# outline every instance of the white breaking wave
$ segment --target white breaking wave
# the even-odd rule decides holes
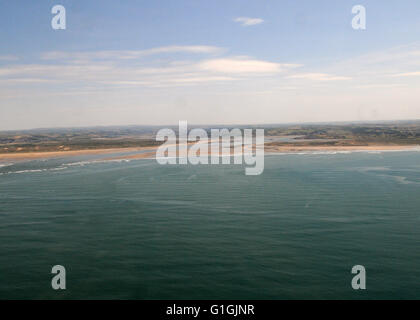
[[[123,162],[129,162],[132,160],[130,159],[110,159],[108,160],[99,160],[83,161],[71,163],[66,164],[66,166],[83,166],[93,164],[105,163],[114,162],[120,163]]]
[[[280,152],[266,152],[265,155],[329,155],[342,154],[361,153],[378,154],[392,152],[420,152],[420,146],[409,148],[404,149],[388,150],[347,150],[325,151],[302,151]]]
[[[13,165],[15,163],[0,163],[0,168],[1,168]]]
[[[0,175],[15,174],[34,173],[44,172],[53,171],[58,171],[63,170],[68,168],[65,166],[60,166],[60,167],[44,169],[31,169],[14,171],[10,171],[2,173],[0,173]]]

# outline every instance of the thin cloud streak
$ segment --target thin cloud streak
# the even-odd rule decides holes
[[[334,81],[349,80],[353,79],[351,77],[339,76],[323,73],[303,73],[301,74],[297,74],[289,76],[286,78],[293,79],[301,79],[317,81]]]
[[[221,47],[196,45],[194,46],[170,46],[160,47],[142,50],[117,50],[105,51],[83,52],[69,52],[55,51],[44,53],[40,58],[44,60],[73,60],[77,62],[79,61],[100,60],[127,60],[136,59],[147,56],[160,54],[179,53],[202,54],[220,54],[225,50]]]
[[[177,60],[167,61],[148,59],[144,61],[136,61],[126,64],[125,59],[143,55],[152,55],[160,53],[204,53],[211,56],[215,53],[219,53],[221,49],[217,47],[205,46],[169,46],[140,51],[120,51],[94,52],[84,53],[50,52],[41,55],[41,63],[31,64],[9,65],[0,69],[0,81],[8,80],[10,84],[27,82],[28,84],[55,81],[59,84],[64,82],[71,83],[99,84],[104,83],[112,85],[153,87],[201,84],[252,79],[257,76],[269,76],[284,73],[293,68],[301,67],[299,64],[281,63],[256,59],[244,56],[199,59],[194,61]],[[43,64],[44,59],[52,59],[56,60],[54,64],[48,63]],[[79,63],[67,63],[71,60]],[[110,60],[100,60],[105,58]]]
[[[251,26],[260,24],[264,22],[264,20],[260,18],[241,17],[236,17],[238,18],[233,19],[233,21],[239,23],[243,26]]]
[[[278,73],[284,71],[285,69],[298,67],[302,65],[294,64],[283,64],[271,62],[260,60],[251,59],[235,58],[223,58],[219,59],[213,59],[204,61],[198,65],[203,70],[214,72],[226,73],[241,74],[265,74]]]
[[[392,75],[392,77],[413,77],[420,76],[420,71],[416,71],[418,72],[413,72],[401,73]]]

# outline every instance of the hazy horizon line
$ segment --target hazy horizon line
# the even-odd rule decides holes
[[[204,128],[213,127],[215,128],[220,127],[241,127],[248,126],[252,127],[259,126],[277,126],[300,125],[319,125],[350,124],[385,124],[407,122],[419,122],[420,118],[418,119],[403,119],[381,120],[348,120],[326,121],[314,121],[292,122],[263,123],[224,124],[210,123],[205,124],[203,123],[188,123],[188,126],[193,127],[206,127]],[[151,128],[156,127],[162,128],[163,127],[177,127],[178,124],[117,124],[113,125],[69,126],[47,127],[37,127],[22,129],[14,129],[0,130],[0,133],[13,132],[35,131],[42,130],[61,130],[102,128],[141,127],[147,127]]]

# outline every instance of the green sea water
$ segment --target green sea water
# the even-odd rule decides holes
[[[269,155],[265,157],[265,170],[261,176],[246,176],[241,165],[158,165],[155,160],[139,160],[116,162],[91,162],[87,159],[60,159],[3,165],[0,169],[0,299],[324,299],[420,299],[420,152],[388,152],[377,153]],[[56,291],[51,288],[51,268],[55,265],[65,265],[67,276],[67,290]],[[366,268],[366,290],[353,290],[351,286],[351,267],[359,264]]]

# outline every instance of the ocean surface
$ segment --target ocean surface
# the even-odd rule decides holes
[[[128,161],[96,161],[91,157],[44,160],[0,164],[0,299],[310,299],[420,299],[420,152],[392,152],[356,153],[265,155],[265,171],[259,176],[246,176],[242,165],[159,165],[155,160],[143,159]],[[62,264],[67,270],[67,290],[56,291],[51,288],[51,267]],[[352,290],[353,265],[363,265],[366,269],[366,290]]]

